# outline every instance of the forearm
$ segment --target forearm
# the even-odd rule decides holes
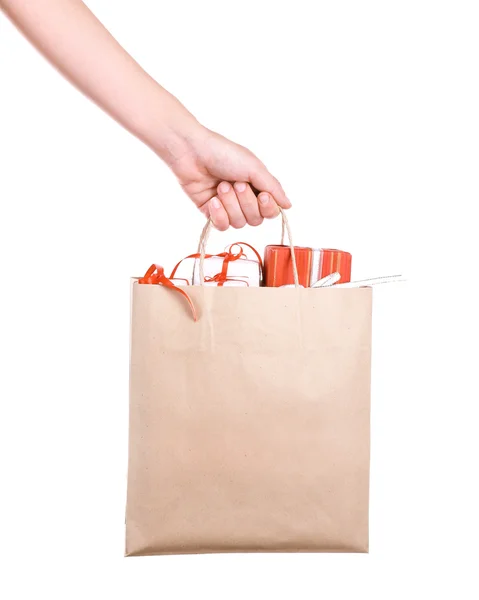
[[[81,0],[0,0],[0,6],[15,24],[46,58],[78,88],[132,133],[148,145],[168,162],[176,160],[182,154],[185,140],[196,135],[201,128],[191,114],[183,107],[179,101],[150,77],[116,41]]]

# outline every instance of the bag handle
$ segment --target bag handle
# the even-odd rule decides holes
[[[297,267],[293,241],[289,223],[285,213],[281,207],[278,207],[282,218],[282,244],[284,241],[285,230],[287,232],[291,253],[292,265],[294,284],[296,288],[300,287]],[[206,255],[206,246],[212,227],[213,227],[211,219],[209,218],[204,227],[201,234],[198,246],[198,253],[200,256],[199,263],[200,285],[204,287],[204,262]]]

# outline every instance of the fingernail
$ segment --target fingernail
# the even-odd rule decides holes
[[[219,188],[220,192],[225,193],[229,192],[231,187],[229,183],[225,182],[222,182],[219,186]]]
[[[258,198],[259,198],[260,203],[264,205],[268,203],[269,201],[269,195],[267,194],[260,194]]]
[[[246,183],[242,182],[238,182],[234,184],[235,190],[241,193],[245,191],[247,186],[246,187]]]
[[[288,204],[288,208],[292,207],[292,204],[290,200],[288,199],[290,198],[286,198],[286,200]]]
[[[221,207],[221,204],[218,198],[217,197],[213,197],[210,202],[213,208],[218,209]]]

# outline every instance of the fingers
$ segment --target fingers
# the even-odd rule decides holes
[[[260,212],[258,201],[250,186],[244,182],[238,182],[234,184],[234,189],[243,214],[248,224],[254,226],[260,225],[263,221],[263,217]]]
[[[229,227],[240,228],[247,224],[254,226],[260,225],[264,218],[273,218],[280,214],[276,197],[270,192],[262,191],[257,198],[250,185],[245,182],[236,182],[233,187],[229,182],[222,181],[217,188],[217,195],[208,202],[207,211],[214,225],[218,230],[223,231]],[[275,189],[278,196],[278,188],[273,186],[275,182],[283,194],[282,188],[272,176],[268,174],[273,181],[268,189]],[[291,206],[289,201],[284,195],[283,207]],[[260,185],[261,180],[256,179],[259,189],[265,186]]]
[[[275,218],[279,213],[279,209],[277,204],[269,193],[263,192],[258,197],[259,208],[261,213],[262,217],[267,218]]]
[[[224,231],[228,228],[230,224],[229,220],[228,215],[223,205],[217,197],[213,197],[208,203],[209,209],[209,214],[212,222],[216,229],[220,231]]]
[[[291,207],[291,203],[287,197],[281,185],[277,179],[269,173],[262,163],[259,163],[259,165],[254,171],[250,173],[250,181],[255,188],[261,192],[265,192],[269,193],[277,204],[282,208],[287,209]]]
[[[228,215],[230,225],[235,228],[242,228],[246,223],[246,219],[241,208],[237,197],[232,185],[227,182],[221,182],[217,188],[218,197]]]

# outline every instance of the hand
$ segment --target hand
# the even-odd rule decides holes
[[[259,225],[264,218],[272,218],[278,214],[278,206],[288,209],[291,205],[279,183],[250,151],[201,126],[179,101],[156,82],[134,61],[94,16],[81,0],[37,0],[30,2],[15,0],[0,0],[0,6],[43,54],[82,91],[128,130],[154,150],[172,169],[186,193],[206,216],[210,216],[215,226],[222,231],[230,226],[238,228],[246,224]]]
[[[198,125],[194,132],[185,142],[184,152],[177,153],[178,157],[167,162],[177,177],[185,192],[205,216],[209,216],[217,229],[226,230],[229,226],[240,228],[247,224],[255,226],[260,225],[264,218],[275,218],[279,212],[278,205],[286,209],[292,206],[277,179],[270,174],[262,162],[249,150],[217,134]]]

